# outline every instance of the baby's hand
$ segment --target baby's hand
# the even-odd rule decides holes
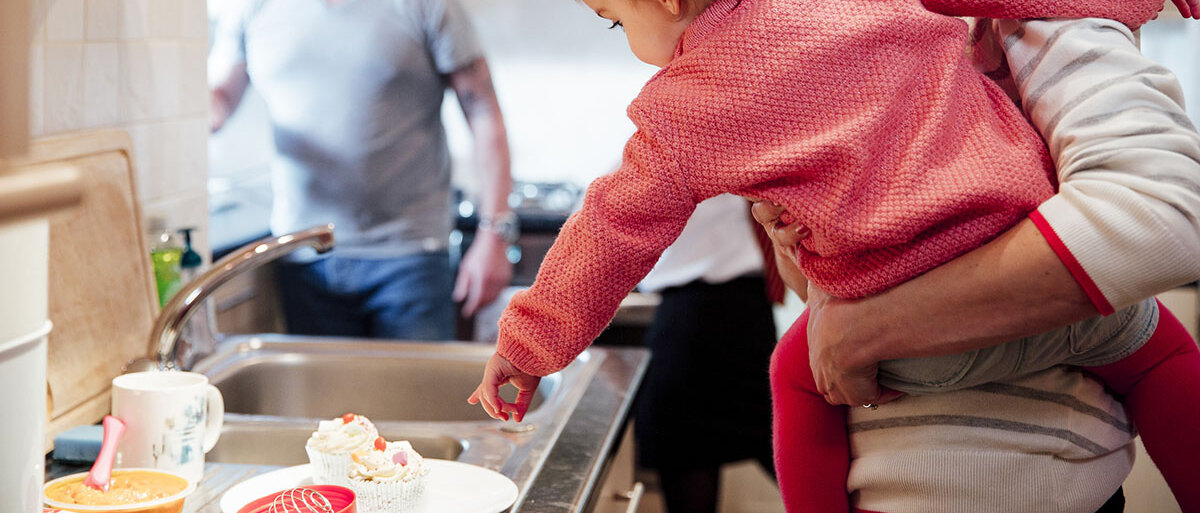
[[[1173,2],[1183,18],[1191,18],[1200,19],[1200,0],[1173,0]]]
[[[493,354],[487,362],[481,383],[466,401],[471,404],[480,404],[493,419],[509,420],[511,414],[515,414],[517,423],[522,421],[532,401],[533,395],[540,381],[540,377],[523,372],[499,354]],[[507,403],[499,394],[499,388],[506,383],[511,383],[519,390],[514,403]]]

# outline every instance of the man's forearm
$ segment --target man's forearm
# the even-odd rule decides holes
[[[990,243],[890,290],[858,302],[857,315],[868,331],[856,338],[870,345],[863,355],[875,361],[890,359],[960,353],[1039,333],[1096,315],[1097,311],[1031,221],[1025,220]]]
[[[218,77],[210,91],[210,131],[215,132],[220,130],[239,104],[250,81],[245,62],[225,68],[218,72]]]
[[[226,94],[218,89],[210,91],[210,132],[218,132],[223,126],[232,112],[233,108],[232,103]]]
[[[512,187],[509,149],[503,123],[490,122],[488,123],[479,123],[472,129],[476,145],[476,168],[481,188],[479,192],[480,208],[480,216],[491,217],[508,209],[507,199]]]
[[[511,163],[506,131],[498,101],[486,61],[482,57],[450,75],[451,85],[457,96],[475,143],[476,170],[480,186],[478,192],[480,216],[491,217],[508,209],[507,199],[511,189]]]

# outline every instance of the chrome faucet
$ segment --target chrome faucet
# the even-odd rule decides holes
[[[172,298],[161,310],[150,333],[150,354],[148,358],[139,358],[126,365],[126,372],[149,370],[169,370],[179,368],[177,346],[183,329],[190,317],[213,291],[236,276],[303,247],[311,246],[319,253],[325,253],[334,247],[333,224],[328,224],[276,237],[268,237],[241,247],[214,264],[212,268],[184,286]]]

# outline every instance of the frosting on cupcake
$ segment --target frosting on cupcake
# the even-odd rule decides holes
[[[328,453],[337,453],[350,452],[369,446],[374,439],[378,437],[377,429],[365,416],[349,413],[342,417],[331,420],[319,422],[318,430],[311,435],[306,444],[306,448]]]
[[[349,477],[353,480],[379,483],[406,482],[416,478],[423,474],[423,458],[412,447],[408,441],[384,442],[382,438],[378,438],[371,449],[365,449],[354,452],[351,456],[352,460]]]

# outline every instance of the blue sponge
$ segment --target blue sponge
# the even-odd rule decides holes
[[[53,459],[60,461],[81,462],[90,463],[94,462],[100,452],[103,436],[103,427],[99,425],[88,425],[73,428],[57,435],[54,440]]]

